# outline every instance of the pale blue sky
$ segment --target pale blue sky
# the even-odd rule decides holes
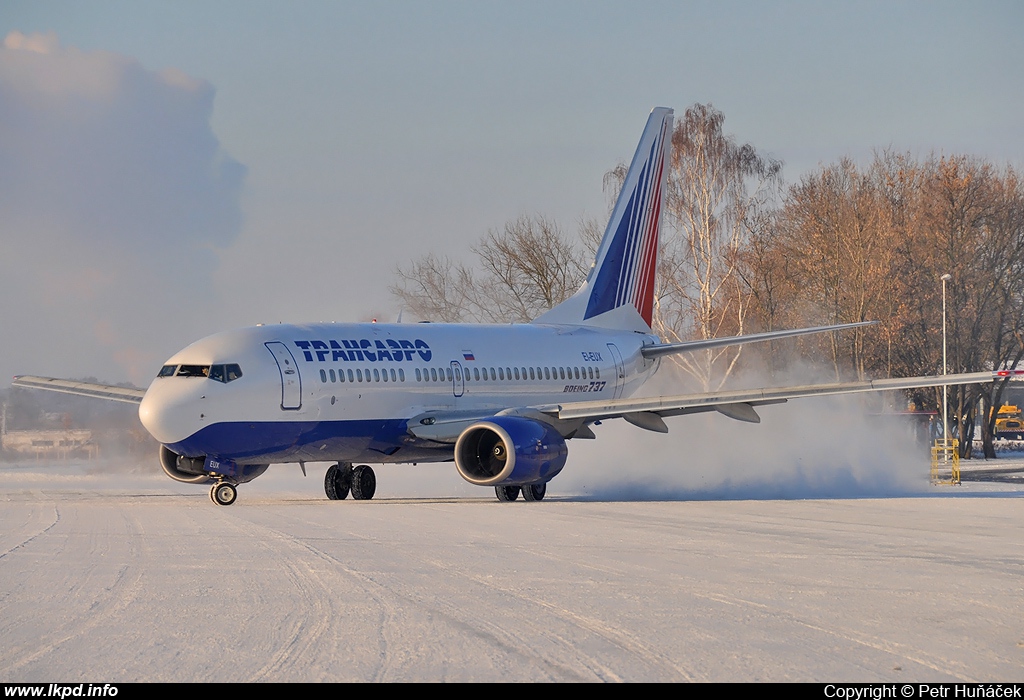
[[[651,107],[664,104],[681,112],[694,102],[711,102],[725,113],[727,131],[784,161],[786,180],[845,155],[864,160],[877,148],[972,153],[1002,163],[1024,164],[1024,3],[618,2],[6,2],[0,8],[0,36],[54,32],[62,51],[113,52],[154,73],[171,67],[210,84],[214,108],[208,124],[226,157],[245,167],[240,190],[224,184],[225,197],[240,197],[241,225],[181,259],[172,239],[161,253],[163,267],[144,276],[150,283],[122,290],[137,306],[89,309],[86,300],[76,314],[92,320],[78,325],[61,314],[59,282],[35,291],[4,322],[19,337],[39,337],[41,347],[4,348],[0,371],[147,381],[163,359],[188,342],[217,329],[260,322],[392,318],[398,310],[388,292],[395,265],[429,252],[464,255],[482,234],[525,212],[547,214],[572,232],[579,216],[604,216],[603,173],[621,160],[629,158]],[[30,238],[15,248],[27,267],[49,265],[45,251],[32,257]],[[188,133],[175,133],[157,140],[175,150],[187,149]],[[118,257],[116,249],[104,258],[110,267],[141,265],[138,259]],[[62,276],[101,274],[93,259]],[[77,352],[68,353],[57,338],[73,338]],[[131,219],[111,223],[132,236]],[[89,237],[71,225],[61,235]],[[16,294],[0,281],[0,293]]]

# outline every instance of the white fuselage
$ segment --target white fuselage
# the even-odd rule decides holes
[[[167,360],[163,376],[154,379],[140,406],[140,418],[151,435],[176,453],[190,457],[210,457],[254,464],[295,461],[404,462],[451,460],[453,445],[417,438],[408,431],[408,420],[428,412],[486,415],[504,410],[630,396],[655,372],[658,362],[644,359],[639,349],[658,342],[655,336],[635,332],[548,325],[336,324],[259,326],[220,333],[195,342]],[[223,366],[237,365],[241,375],[224,382]]]

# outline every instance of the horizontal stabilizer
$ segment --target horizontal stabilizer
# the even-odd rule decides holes
[[[650,359],[667,355],[744,344],[769,341],[805,335],[863,327],[878,324],[877,320],[862,322],[779,331],[711,339],[680,342],[676,343],[646,346],[641,351],[644,357]]]
[[[53,378],[30,376],[16,376],[12,382],[12,386],[45,390],[55,392],[136,404],[140,404],[147,390]]]

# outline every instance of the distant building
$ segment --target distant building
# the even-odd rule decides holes
[[[6,405],[4,405],[0,417],[0,448],[3,452],[34,456],[38,458],[64,458],[84,456],[90,458],[98,457],[98,446],[93,441],[92,430],[67,428],[59,429],[24,430],[8,431],[6,425]]]
[[[55,457],[64,458],[81,455],[93,458],[98,455],[98,446],[92,442],[92,430],[78,429],[76,430],[29,430],[9,431],[0,436],[0,446],[5,451],[32,455],[38,458],[47,457]]]

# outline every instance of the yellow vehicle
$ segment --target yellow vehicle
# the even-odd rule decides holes
[[[994,434],[996,438],[1019,440],[1024,439],[1024,416],[1019,408],[1013,405],[1005,405],[998,408],[996,419]]]

